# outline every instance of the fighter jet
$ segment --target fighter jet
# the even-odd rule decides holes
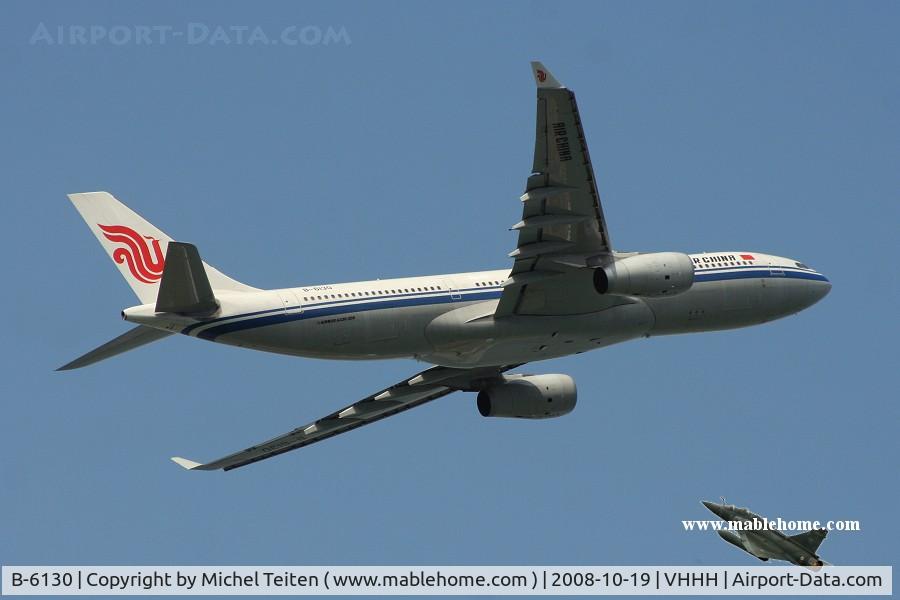
[[[825,529],[814,529],[802,534],[787,536],[776,529],[761,528],[768,520],[744,508],[726,504],[721,504],[703,501],[704,506],[726,522],[736,522],[747,523],[739,529],[731,530],[721,529],[716,531],[724,540],[763,561],[773,559],[786,561],[798,566],[819,567],[828,564],[817,555],[816,551],[828,533]]]

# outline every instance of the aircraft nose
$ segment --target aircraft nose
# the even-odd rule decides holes
[[[711,502],[706,501],[702,501],[702,504],[708,509],[719,517],[727,520],[727,516],[725,516],[724,506]]]
[[[830,281],[823,276],[822,281],[813,281],[809,287],[809,305],[815,304],[827,295],[831,291],[832,285]]]

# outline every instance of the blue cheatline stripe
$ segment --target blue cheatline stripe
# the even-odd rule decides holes
[[[802,269],[790,266],[776,266],[758,265],[740,265],[716,267],[705,267],[701,265],[695,265],[695,271],[712,272],[741,269],[748,270],[759,269],[766,270],[772,269],[781,270],[791,270],[801,272],[815,272],[807,269]]]
[[[400,298],[449,296],[449,290],[436,291],[428,290],[429,291],[362,297],[353,300],[346,298],[335,299],[326,301],[306,303],[299,305],[269,309],[211,319],[189,325],[180,332],[187,335],[199,328],[226,321],[266,314],[276,315],[285,311],[298,310],[311,310],[319,307],[341,305],[351,302],[374,302]],[[482,291],[486,289],[501,290],[500,285],[490,288],[468,288],[454,291],[461,293],[467,293],[473,291]]]
[[[270,309],[246,313],[239,315],[234,315],[212,319],[195,323],[184,328],[180,333],[188,335],[197,328],[220,322],[234,319],[259,315],[272,313],[283,312],[284,308],[278,307],[280,308]],[[298,307],[292,307],[287,310],[300,308]]]
[[[699,282],[721,281],[728,280],[754,278],[769,278],[813,280],[817,281],[828,282],[827,278],[820,274],[816,273],[789,270],[781,267],[776,267],[775,270],[782,272],[777,275],[773,275],[770,268],[758,268],[750,269],[737,270],[729,272],[717,272],[713,273],[695,272],[694,281]]]
[[[459,290],[462,298],[450,298],[450,291],[402,294],[367,298],[353,301],[338,299],[303,305],[303,312],[289,313],[284,311],[299,310],[299,306],[258,311],[214,319],[193,324],[182,330],[183,334],[189,334],[201,327],[209,327],[196,335],[203,339],[212,340],[221,335],[254,328],[326,316],[393,308],[488,300],[500,298],[502,287],[487,288],[470,288]],[[817,273],[795,270],[788,267],[774,267],[783,274],[772,275],[770,267],[749,266],[716,269],[695,271],[694,282],[699,283],[740,279],[763,278],[798,279],[828,282],[827,278]]]
[[[782,265],[765,265],[756,264],[752,265],[742,265],[715,267],[705,267],[701,265],[695,265],[695,274],[715,273],[719,272],[741,270],[747,270],[764,272],[773,270],[787,272],[803,273],[816,275],[815,279],[826,279],[821,275],[810,269],[804,269],[792,266]]]
[[[276,314],[261,315],[238,321],[234,321],[213,326],[197,334],[199,338],[213,340],[218,336],[248,329],[327,316],[384,309],[428,305],[446,304],[456,301],[481,301],[499,298],[501,293],[499,288],[466,294],[461,300],[451,299],[449,292],[438,296],[418,297],[409,295],[405,297],[396,296],[391,300],[370,299],[350,304],[323,303],[313,306],[304,306],[304,311],[300,313],[284,313],[280,311]]]

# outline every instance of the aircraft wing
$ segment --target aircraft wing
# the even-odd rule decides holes
[[[495,315],[502,316],[516,313],[529,285],[581,267],[597,265],[598,259],[611,253],[611,244],[596,185],[594,174],[574,93],[562,86],[540,62],[531,62],[537,86],[537,108],[536,135],[532,175],[527,179],[526,191],[521,197],[523,208],[522,220],[510,229],[518,231],[518,247],[509,254],[515,261]]]
[[[231,470],[321,441],[421,405],[458,390],[475,391],[495,380],[504,372],[519,365],[470,369],[457,369],[445,367],[434,367],[308,424],[297,428],[287,433],[205,464],[174,456],[172,461],[189,470]]]

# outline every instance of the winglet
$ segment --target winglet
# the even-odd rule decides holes
[[[538,89],[562,89],[564,87],[540,61],[532,61],[531,66]]]
[[[171,460],[180,466],[188,470],[192,470],[203,466],[203,464],[180,457],[171,457]]]

